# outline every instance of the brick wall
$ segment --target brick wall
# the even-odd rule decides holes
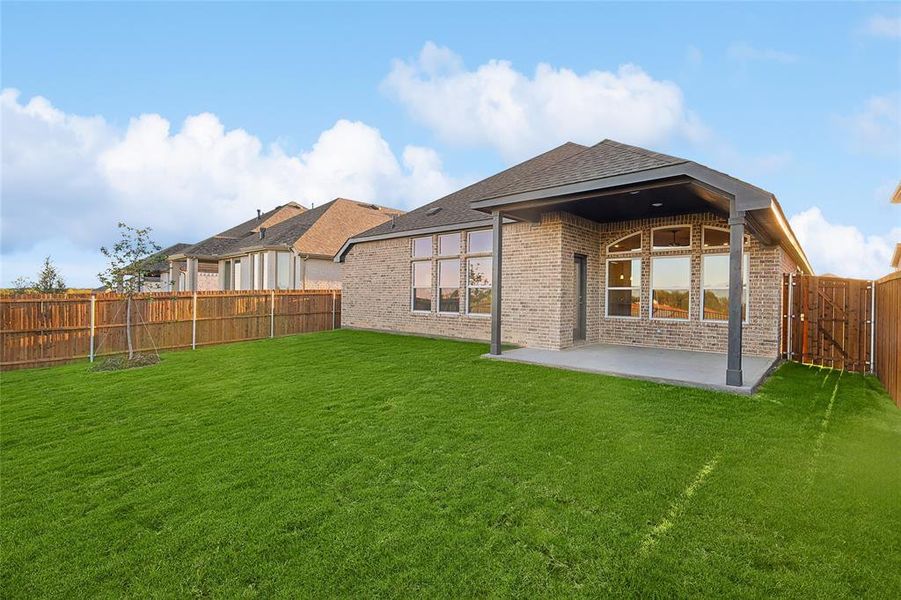
[[[701,256],[723,250],[702,249],[702,226],[727,226],[724,220],[710,213],[648,220],[599,224],[565,213],[544,214],[540,224],[517,223],[504,226],[502,329],[504,342],[539,348],[565,348],[573,345],[575,283],[573,261],[575,253],[587,258],[587,304],[586,341],[725,352],[727,342],[727,323],[701,320]],[[342,267],[343,291],[343,322],[345,326],[472,339],[489,340],[489,317],[464,314],[465,286],[461,290],[461,310],[457,315],[438,314],[434,305],[431,314],[413,313],[410,309],[411,262],[411,237],[356,244],[351,248]],[[793,265],[781,247],[765,247],[755,238],[748,235],[750,301],[748,321],[744,327],[743,350],[748,355],[774,356],[778,355],[781,300],[781,274]],[[642,231],[641,266],[641,313],[638,319],[606,318],[606,246],[614,241],[635,231]],[[691,256],[690,320],[680,322],[649,319],[651,256]],[[688,223],[692,229],[691,249],[651,252],[651,227]],[[432,289],[437,286],[437,264],[433,258]],[[461,285],[465,285],[465,260],[461,260]]]

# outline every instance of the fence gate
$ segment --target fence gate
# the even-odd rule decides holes
[[[792,361],[860,372],[870,372],[872,368],[873,342],[873,282],[864,280],[804,275],[785,275],[783,282],[782,303],[783,307],[782,348],[784,357]]]

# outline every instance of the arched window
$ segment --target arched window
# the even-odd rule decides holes
[[[640,252],[641,248],[642,235],[641,232],[636,232],[616,240],[607,246],[607,253],[611,254]]]

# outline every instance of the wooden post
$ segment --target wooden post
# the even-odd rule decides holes
[[[875,342],[876,320],[876,281],[871,281],[870,286],[871,301],[870,316],[869,320],[870,324],[870,372],[874,374],[876,373],[876,358],[875,354],[876,350]]]
[[[270,307],[270,338],[274,338],[274,310],[275,294],[274,290],[271,290]]]
[[[491,319],[490,329],[491,333],[490,350],[491,355],[500,355],[502,351],[501,316],[502,306],[501,302],[502,288],[502,252],[503,216],[500,211],[495,211],[492,216],[493,220],[493,249],[492,272]]]
[[[196,334],[197,312],[197,295],[196,290],[193,294],[192,307],[192,350],[196,349]]]
[[[332,325],[331,329],[334,330],[336,327],[336,295],[333,290],[331,294],[332,298]]]
[[[794,278],[792,272],[788,276],[788,303],[787,318],[786,322],[788,331],[787,332],[787,347],[786,345],[787,360],[791,361],[793,357],[792,346],[792,338],[793,300],[793,294]]]
[[[90,339],[89,362],[94,363],[95,341],[95,316],[96,296],[92,295],[90,299]]]
[[[742,325],[743,273],[743,254],[745,213],[735,208],[736,201],[732,198],[728,223],[730,227],[729,282],[728,329],[728,339],[726,385],[733,386],[742,386],[743,382],[742,363]]]

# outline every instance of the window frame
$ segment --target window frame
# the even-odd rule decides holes
[[[685,323],[691,321],[692,298],[691,263],[693,256],[690,252],[689,254],[677,254],[651,257],[649,267],[650,271],[649,284],[649,320],[669,322]],[[671,317],[658,317],[654,316],[654,293],[655,289],[653,276],[654,272],[654,264],[655,260],[666,260],[676,258],[688,258],[688,280],[687,287],[683,288],[679,288],[667,287],[658,289],[665,290],[676,290],[688,292],[688,300],[687,317],[683,319]]]
[[[465,315],[478,318],[490,318],[491,314],[491,309],[486,313],[473,313],[470,309],[470,289],[484,289],[493,290],[493,279],[491,284],[487,286],[471,286],[469,274],[469,262],[472,260],[479,260],[488,259],[490,262],[490,266],[493,278],[493,265],[494,258],[493,254],[477,253],[472,256],[467,255],[465,259],[466,269],[466,284],[465,289],[466,293],[465,306]]]
[[[410,309],[412,314],[432,314],[434,305],[433,291],[434,287],[431,280],[434,276],[433,260],[430,258],[421,260],[412,260],[410,270],[411,279],[410,288]],[[415,287],[415,268],[418,263],[428,263],[430,271],[430,280],[427,286]],[[429,310],[415,309],[415,291],[418,289],[428,289],[430,298],[430,306]]]
[[[463,240],[463,236],[461,231],[439,234],[438,233],[436,242],[437,250],[435,256],[442,258],[460,257],[462,253],[461,246]],[[443,254],[441,251],[441,237],[457,236],[457,244],[455,252],[448,254]]]
[[[643,230],[638,230],[640,231],[630,233],[612,241],[606,247],[606,255],[626,256],[641,253],[643,248]],[[611,250],[611,247],[616,244],[635,235],[639,235],[639,247],[633,250]]]
[[[672,225],[659,226],[651,228],[650,233],[650,237],[651,251],[658,252],[666,251],[679,252],[691,251],[693,247],[693,234],[694,227],[690,224],[676,224]],[[662,247],[654,245],[654,235],[655,231],[665,229],[674,229],[677,228],[689,228],[689,240],[687,246],[664,246]]]
[[[700,278],[699,284],[700,290],[700,297],[701,309],[700,318],[702,322],[717,324],[728,324],[728,318],[723,320],[717,319],[709,319],[705,318],[705,290],[721,290],[725,289],[728,293],[729,288],[707,287],[704,284],[705,257],[722,256],[729,257],[729,253],[715,252],[709,252],[701,255]],[[747,325],[750,321],[750,252],[742,251],[743,272],[742,276],[743,282],[743,297],[745,309],[745,314],[742,323]]]
[[[466,231],[466,244],[465,253],[468,257],[470,255],[481,256],[488,255],[493,257],[493,229],[479,228],[481,229],[474,229]],[[487,250],[483,250],[473,251],[471,245],[471,237],[473,233],[481,233],[486,232],[491,234],[492,246]]]
[[[432,258],[435,254],[434,241],[434,236],[430,235],[426,236],[411,237],[410,256],[412,260],[423,260]],[[418,256],[416,254],[416,241],[423,239],[428,239],[430,244],[430,250],[428,255]]]
[[[436,260],[437,267],[436,280],[436,311],[438,315],[455,316],[459,316],[461,313],[462,304],[460,301],[460,293],[463,289],[460,284],[460,269],[462,264],[464,264],[463,260],[459,254],[455,255],[450,255]],[[441,287],[441,262],[453,262],[457,263],[457,288]],[[456,311],[445,311],[441,310],[441,289],[456,289],[458,292],[458,307]]]
[[[642,307],[641,294],[642,288],[641,284],[642,274],[642,257],[630,257],[622,256],[607,259],[605,265],[605,293],[604,297],[605,307],[605,318],[614,319],[640,320],[642,317]],[[609,298],[609,290],[637,290],[639,299],[638,316],[612,315],[609,312],[610,303]],[[638,285],[626,287],[620,286],[610,287],[609,270],[609,263],[616,261],[627,261],[631,261],[638,260]],[[631,254],[634,252],[630,251],[622,254]]]
[[[727,242],[727,245],[717,246],[706,246],[706,234],[707,230],[714,230],[724,232],[727,234],[727,241],[731,233],[728,227],[709,225],[703,225],[702,228],[701,250],[716,251],[723,249],[728,250],[731,242]]]

